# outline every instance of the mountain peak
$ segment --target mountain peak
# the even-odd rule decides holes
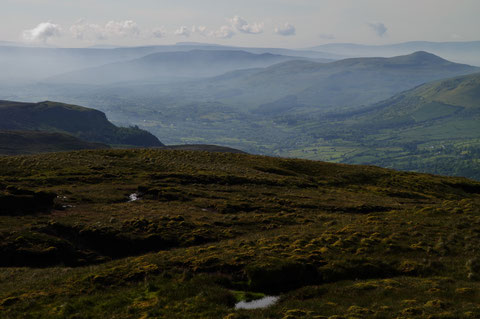
[[[416,63],[451,63],[451,62],[444,59],[434,54],[424,51],[417,51],[413,53],[408,55],[400,56],[393,59],[404,59],[404,60]]]

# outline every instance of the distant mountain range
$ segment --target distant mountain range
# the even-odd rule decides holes
[[[30,83],[61,74],[104,65],[110,63],[123,62],[140,58],[154,53],[183,52],[195,50],[224,51],[243,51],[254,54],[262,54],[266,53],[293,57],[314,59],[318,62],[329,62],[350,57],[390,57],[408,54],[417,51],[427,51],[456,62],[476,65],[480,66],[480,42],[446,42],[442,43],[428,42],[411,42],[379,46],[372,46],[352,44],[328,44],[311,48],[299,50],[275,48],[238,47],[196,43],[179,43],[175,45],[160,45],[133,47],[121,47],[109,46],[105,47],[73,48],[34,47],[12,42],[0,42],[0,85],[16,85]]]
[[[152,86],[135,86],[127,88],[134,91],[139,89],[139,96],[163,96],[176,97],[180,100],[185,96],[191,100],[195,98],[200,101],[217,101],[230,106],[254,109],[262,113],[271,112],[275,114],[297,108],[313,108],[319,110],[328,110],[346,107],[350,109],[376,102],[423,83],[449,77],[476,72],[479,68],[450,62],[427,52],[417,52],[409,55],[390,58],[360,58],[348,59],[327,63],[319,63],[297,60],[276,64],[266,68],[234,71],[212,79],[167,86],[155,91]]]
[[[112,63],[97,67],[67,73],[50,78],[49,82],[66,84],[73,83],[105,85],[120,82],[162,81],[169,82],[176,80],[216,76],[233,70],[263,67],[290,60],[298,59],[298,57],[293,57],[271,54],[272,53],[255,54],[243,51],[223,50],[193,50],[189,51],[158,53],[151,54],[141,58],[125,62]]]
[[[266,53],[278,55],[293,56],[300,58],[308,58],[326,62],[341,58],[334,54],[315,51],[268,48],[245,48],[215,45],[185,44],[157,46],[127,47],[99,48],[61,48],[16,46],[11,43],[0,44],[0,84],[7,85],[16,85],[34,82],[57,75],[87,68],[97,67],[106,64],[137,59],[154,53],[185,52],[195,50],[224,51],[236,51],[240,50],[254,54],[262,54]]]
[[[317,46],[307,50],[315,50],[328,53],[356,57],[376,56],[389,57],[407,54],[416,51],[427,51],[452,61],[480,66],[480,41],[462,42],[439,42],[417,41],[385,45],[365,45],[348,43],[328,44]]]
[[[93,109],[72,105],[47,101],[36,103],[28,103],[5,101],[0,101],[0,130],[19,131],[39,131],[56,132],[69,134],[85,141],[109,144],[139,146],[149,147],[150,146],[163,146],[163,144],[154,136],[148,132],[134,127],[126,128],[116,126],[109,122],[104,113]]]

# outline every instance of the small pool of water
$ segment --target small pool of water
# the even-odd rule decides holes
[[[131,202],[139,200],[139,194],[135,193],[133,193],[129,195],[129,202]]]
[[[267,296],[260,299],[254,300],[249,302],[243,301],[238,302],[235,306],[235,309],[254,309],[265,308],[270,306],[276,303],[279,299],[279,297],[275,296]]]

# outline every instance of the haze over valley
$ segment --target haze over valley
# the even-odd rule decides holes
[[[0,289],[0,319],[274,319],[411,319],[480,318],[480,18],[479,0],[321,0],[208,0],[120,1],[4,0],[0,6]]]
[[[295,157],[346,163],[371,164],[400,169],[480,178],[476,159],[479,143],[477,96],[465,108],[463,92],[455,87],[455,79],[472,73],[471,79],[476,79],[480,69],[473,65],[452,62],[430,52],[418,51],[391,57],[368,57],[344,58],[343,45],[327,45],[328,52],[280,49],[240,48],[188,43],[181,43],[176,45],[145,47],[90,49],[19,48],[8,46],[0,47],[0,51],[10,56],[9,68],[16,74],[26,75],[22,68],[40,58],[49,62],[32,68],[31,76],[17,81],[6,72],[2,75],[7,85],[0,87],[0,99],[15,101],[55,101],[91,107],[105,112],[110,120],[121,126],[135,126],[150,131],[166,144],[214,144],[230,147],[254,154]],[[437,104],[410,113],[398,105],[397,100],[419,86],[442,80],[452,84],[449,88],[450,99],[444,103],[444,96],[429,95],[430,101]],[[460,56],[468,56],[479,47],[472,43],[445,44],[437,43],[433,48],[449,48]],[[390,54],[428,45],[407,43],[388,47]],[[472,81],[470,91],[478,91],[478,82]],[[418,120],[417,112],[428,112],[428,116]],[[408,98],[414,106],[423,97]],[[379,55],[386,54],[384,47],[368,47],[378,49]],[[385,111],[398,107],[392,114],[387,116]],[[374,54],[364,48],[360,55]],[[451,165],[451,161],[461,161],[460,165]],[[456,156],[457,152],[465,154],[460,158]]]

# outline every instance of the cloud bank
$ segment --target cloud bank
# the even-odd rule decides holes
[[[104,40],[110,38],[132,38],[139,37],[142,33],[137,23],[131,20],[119,21],[109,21],[103,26],[96,24],[88,23],[81,19],[75,24],[70,27],[70,31],[75,39],[87,39]]]
[[[185,26],[181,26],[181,27],[177,29],[174,33],[174,35],[179,36],[189,37],[190,35],[190,30]]]
[[[134,20],[111,20],[104,24],[90,23],[84,19],[79,20],[68,28],[68,36],[74,39],[82,41],[100,41],[112,39],[136,39],[140,38],[147,39],[161,39],[170,36],[183,37],[198,36],[222,39],[229,39],[240,33],[254,35],[264,33],[264,22],[251,23],[239,16],[235,16],[230,19],[226,19],[228,23],[219,27],[218,29],[210,29],[203,25],[196,25],[189,27],[183,25],[168,33],[164,26],[147,29],[142,29]],[[23,31],[23,39],[30,41],[39,41],[46,42],[48,39],[61,36],[63,31],[59,25],[48,22],[39,23],[34,29]],[[283,26],[275,28],[276,33],[286,36],[295,34],[295,27],[288,23]]]

